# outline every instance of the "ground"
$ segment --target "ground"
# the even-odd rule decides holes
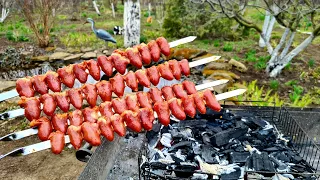
[[[243,63],[248,67],[249,71],[245,73],[234,72],[242,77],[239,82],[250,82],[258,79],[257,84],[278,93],[281,98],[285,100],[289,106],[290,102],[289,94],[293,92],[293,87],[287,83],[294,80],[296,86],[301,86],[304,90],[303,94],[316,91],[315,88],[320,88],[320,68],[318,74],[316,71],[320,64],[320,53],[319,36],[304,52],[297,56],[289,66],[283,70],[282,74],[276,78],[268,78],[264,71],[265,60],[267,59],[266,49],[258,47],[258,42],[259,36],[254,32],[250,32],[248,36],[241,37],[239,40],[207,39],[197,40],[181,47],[204,50],[215,55],[219,55],[228,60],[233,58]],[[0,179],[74,179],[79,176],[85,165],[86,164],[76,160],[73,149],[66,148],[61,155],[54,155],[47,150],[26,156],[18,157],[8,157],[0,160]],[[112,31],[115,25],[122,26],[123,6],[119,6],[116,18],[112,18],[110,9],[103,11],[102,16],[97,16],[94,11],[91,7],[83,9],[78,21],[71,21],[67,12],[63,12],[58,15],[56,24],[52,30],[52,40],[50,46],[56,48],[71,49],[78,49],[85,47],[99,48],[106,45],[104,42],[97,39],[91,30],[89,24],[83,25],[87,17],[93,18],[96,22],[96,27]],[[34,37],[26,22],[18,14],[10,11],[10,15],[4,24],[0,24],[0,52],[5,50],[9,46],[26,50],[31,50],[34,56],[50,53],[48,49],[38,48]],[[155,18],[152,23],[146,23],[145,10],[142,12],[141,29],[141,39],[145,41],[152,40],[164,34],[160,27],[158,22]],[[16,119],[0,123],[0,136],[16,131],[28,128],[28,122],[24,119]],[[24,146],[39,142],[36,136],[32,136],[15,142],[0,142],[0,154],[7,153],[15,148]],[[12,32],[15,36],[21,35],[30,39],[26,42],[18,42],[10,40],[11,35],[7,32]],[[17,107],[16,103],[0,103],[0,112]],[[273,36],[272,43],[279,40],[283,29],[276,26]],[[118,42],[117,46],[109,43],[109,49],[123,46],[123,36],[114,36]],[[298,40],[294,44],[295,47],[299,41],[303,39],[306,35],[298,34]],[[320,105],[315,102],[310,106],[316,106]],[[173,40],[178,38],[167,38]],[[319,97],[318,93],[315,97]]]

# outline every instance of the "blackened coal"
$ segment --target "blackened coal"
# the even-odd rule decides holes
[[[264,120],[249,113],[238,113],[234,114],[226,109],[219,112],[208,110],[205,115],[197,114],[194,119],[177,122],[173,122],[167,127],[161,126],[157,126],[151,131],[147,132],[147,138],[148,142],[147,146],[148,150],[146,155],[148,166],[144,165],[139,167],[148,167],[150,173],[157,177],[172,179],[187,178],[195,179],[197,177],[201,177],[201,179],[213,179],[217,178],[224,179],[236,179],[243,178],[244,171],[253,171],[257,177],[263,177],[270,173],[265,174],[262,172],[280,172],[289,174],[282,174],[282,176],[287,177],[286,175],[299,179],[314,178],[313,174],[308,176],[289,173],[311,173],[315,171],[293,150],[291,139],[284,137],[280,138],[280,136],[272,124]]]

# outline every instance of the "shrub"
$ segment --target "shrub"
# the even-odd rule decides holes
[[[249,51],[245,54],[245,56],[247,61],[255,62],[256,60],[256,50],[251,50]]]
[[[224,43],[223,51],[230,52],[233,50],[233,45],[230,43],[226,43],[225,45]]]
[[[217,38],[215,41],[214,39],[214,43],[213,41],[215,47],[219,47],[220,46],[220,42]]]
[[[203,4],[197,4],[193,3],[188,0],[167,0],[166,3],[166,11],[164,20],[163,27],[165,31],[165,36],[170,37],[183,37],[191,35],[195,35],[201,38],[224,37],[233,35],[233,32],[229,29],[232,25],[233,20],[228,19],[219,17],[213,12],[212,13],[210,7],[207,3]]]

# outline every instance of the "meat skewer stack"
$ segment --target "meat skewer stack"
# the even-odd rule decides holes
[[[214,96],[209,89],[202,92],[197,92],[193,83],[189,81],[184,81],[183,84],[178,84],[164,87],[160,90],[156,88],[151,88],[149,92],[139,92],[135,94],[129,94],[123,98],[118,98],[102,103],[98,106],[85,108],[81,111],[77,110],[67,113],[53,115],[51,121],[46,117],[42,117],[31,121],[31,126],[39,126],[38,136],[40,140],[46,140],[50,139],[51,142],[52,152],[57,154],[62,151],[65,143],[63,134],[68,133],[71,143],[75,149],[79,149],[83,140],[94,146],[101,145],[100,134],[110,141],[113,141],[115,131],[119,136],[124,136],[126,130],[125,126],[136,132],[140,132],[143,128],[146,130],[151,130],[155,118],[153,113],[155,112],[160,123],[166,126],[170,123],[170,112],[180,120],[184,120],[187,115],[193,118],[197,110],[201,113],[205,113],[206,109],[205,106],[217,111],[221,108]],[[70,123],[68,127],[68,119]]]

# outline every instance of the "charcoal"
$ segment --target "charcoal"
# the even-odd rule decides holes
[[[175,160],[175,164],[180,164],[181,162],[185,162],[183,160],[178,157],[174,154],[171,154],[171,158],[172,158],[174,162]]]
[[[171,152],[175,150],[182,149],[186,147],[192,148],[192,143],[189,141],[182,141],[178,143],[173,145],[170,149],[169,147],[169,152]]]
[[[166,169],[167,165],[160,162],[150,162],[150,166],[151,168],[160,169]]]
[[[285,164],[274,157],[272,156],[270,156],[270,160],[275,164],[278,172],[287,172],[289,171],[289,167]]]
[[[201,149],[201,156],[203,160],[207,163],[212,164],[217,164],[219,163],[215,157],[215,154],[219,153],[211,146],[207,145],[203,145]]]
[[[180,121],[180,122],[173,125],[173,127],[184,128],[188,127],[195,128],[206,128],[207,125],[206,125],[208,121],[205,119],[201,119],[197,120],[188,120]]]
[[[248,167],[255,170],[256,171],[274,171],[274,167],[266,152],[262,152],[261,154],[255,153],[254,153],[247,159],[247,163]]]
[[[212,132],[214,134],[218,133],[224,130],[220,127],[217,127],[207,126],[206,131],[208,132]]]
[[[165,133],[169,133],[170,127],[171,126],[163,126],[163,128],[161,130],[161,134]]]
[[[174,171],[177,177],[183,178],[187,178],[191,177],[196,169],[196,166],[192,165],[177,165],[174,169]]]
[[[244,163],[248,160],[247,159],[250,155],[250,153],[248,152],[241,152],[243,153],[237,152],[232,152],[230,153],[229,154],[229,158],[231,163]]]
[[[220,179],[223,180],[232,180],[239,179],[239,178],[241,175],[241,169],[239,168],[235,168],[235,171],[232,172],[227,174],[221,174],[221,175]]]
[[[290,162],[290,158],[283,152],[280,152],[276,154],[275,158],[277,158],[277,159],[282,161],[285,162]]]
[[[295,172],[302,173],[306,171],[306,167],[304,165],[296,164],[295,165],[291,167],[291,170]]]
[[[186,128],[184,129],[179,129],[181,130],[175,129],[174,129],[170,132],[174,140],[180,139],[187,140],[187,139],[192,137],[192,130],[190,128]]]
[[[232,129],[223,131],[214,135],[210,138],[211,143],[215,146],[217,146],[219,147],[228,143],[230,139],[235,138],[242,136],[247,133],[248,129],[249,128],[245,126],[241,126]]]
[[[204,144],[209,145],[210,143],[210,137],[208,133],[204,133],[202,136],[202,140]]]

